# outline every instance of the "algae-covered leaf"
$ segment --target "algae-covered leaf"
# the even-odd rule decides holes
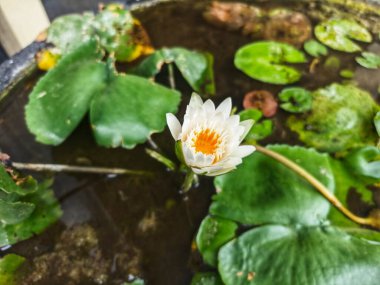
[[[72,14],[61,16],[54,20],[48,29],[47,37],[47,41],[52,43],[60,49],[63,54],[65,54],[75,49],[84,43],[92,38],[94,34],[94,30],[92,26],[92,22],[94,18],[94,15],[90,13],[86,13],[82,15],[78,14]]]
[[[236,52],[234,62],[237,68],[256,80],[274,84],[289,84],[298,81],[301,77],[301,72],[294,68],[284,65],[287,63],[304,63],[306,60],[304,53],[298,50],[294,47],[288,44],[269,41],[262,41],[246,45],[242,47]]]
[[[215,92],[215,88],[213,70],[213,57],[211,54],[194,51],[179,47],[172,48],[163,48],[158,50],[141,62],[139,66],[132,71],[137,75],[149,78],[155,77],[161,70],[163,65],[166,64],[174,63],[185,79],[194,91],[204,94],[205,93],[213,95]]]
[[[289,112],[296,113],[303,113],[310,110],[312,106],[312,99],[311,92],[303,88],[299,87],[292,87],[290,88],[286,88],[282,90],[278,96],[282,103],[281,103],[280,107],[285,110]]]
[[[361,55],[361,57],[356,57],[355,59],[357,63],[366,68],[371,69],[376,69],[380,67],[380,56],[374,53],[368,52],[363,52]]]
[[[197,273],[193,278],[190,285],[223,285],[223,284],[220,278],[217,273],[211,272],[207,272],[205,273]]]
[[[34,211],[25,219],[18,223],[10,225],[0,225],[0,246],[11,245],[31,237],[44,231],[49,226],[58,220],[62,213],[58,202],[54,196],[54,192],[50,189],[51,181],[47,181],[38,185],[38,190],[22,198],[21,202],[32,204],[35,206]]]
[[[221,248],[218,259],[219,263],[219,272],[225,285],[271,285],[275,284],[288,285],[322,284],[327,285],[345,285],[350,284],[377,285],[380,274],[380,243],[371,242],[351,236],[333,227],[294,227],[279,225],[269,225],[253,229],[228,243]]]
[[[294,172],[275,160],[256,151],[250,156],[244,159],[243,163],[234,172],[215,178],[214,183],[219,193],[213,197],[213,202],[210,207],[210,212],[214,215],[246,224],[259,224],[272,223],[317,225],[324,221],[329,211],[330,205],[310,184]],[[284,145],[274,145],[267,148],[288,158],[307,170],[331,191],[334,191],[334,179],[331,172],[328,156],[324,154],[320,154],[314,150],[300,147],[291,147]]]
[[[25,109],[25,115],[27,124],[30,131],[36,136],[36,140],[46,144],[57,145],[63,142],[72,132],[77,126],[89,109],[90,102],[94,94],[104,86],[106,74],[106,69],[104,64],[97,61],[102,57],[98,49],[96,42],[92,41],[83,44],[73,51],[62,58],[55,68],[51,70],[43,77],[38,81],[29,97],[29,101]]]
[[[0,200],[0,222],[5,225],[10,224],[15,224],[20,222],[24,220],[31,215],[35,208],[35,205],[30,203],[22,202],[10,202],[2,200]]]
[[[304,43],[304,48],[306,52],[310,55],[314,57],[324,56],[328,54],[328,49],[322,44],[317,41],[312,39],[313,40],[308,40],[308,41]]]
[[[248,143],[253,144],[260,140],[261,140],[271,135],[273,131],[273,123],[272,121],[267,119],[261,121],[262,115],[263,115],[261,111],[257,109],[247,109],[239,113],[241,120],[241,121],[248,120],[250,119],[254,121],[254,124],[246,136],[244,140]]]
[[[235,233],[238,227],[236,223],[232,221],[225,219],[217,217],[207,216],[202,222],[198,231],[196,239],[197,246],[199,250],[202,255],[204,261],[208,264],[215,266],[217,265],[217,255],[220,247],[235,237]]]
[[[17,284],[16,280],[18,279],[17,276],[17,271],[20,267],[25,261],[25,258],[15,254],[8,254],[6,255],[0,259],[0,285],[15,285]]]
[[[97,94],[91,104],[90,117],[91,123],[96,140],[99,145],[110,147],[114,147],[121,146],[127,148],[132,148],[137,144],[145,142],[151,134],[162,131],[166,125],[165,113],[175,113],[179,104],[180,98],[180,94],[176,91],[162,86],[144,78],[131,75],[117,75],[111,74],[108,80],[106,88]]]
[[[361,50],[361,47],[352,40],[355,40],[363,42],[368,43],[372,41],[372,37],[368,30],[364,27],[355,21],[351,19],[331,19],[318,24],[315,28],[315,34],[319,41],[331,48],[339,51],[348,52],[356,52]]]
[[[370,145],[375,145],[378,138],[373,122],[373,118],[378,111],[379,107],[369,93],[353,85],[343,85],[334,83],[324,88],[318,89],[312,93],[313,102],[311,111],[299,116],[291,116],[287,123],[290,129],[298,133],[300,139],[308,146],[314,147],[321,151],[335,152]]]

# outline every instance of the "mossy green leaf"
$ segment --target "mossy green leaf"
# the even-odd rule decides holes
[[[304,48],[306,52],[310,55],[314,57],[324,56],[328,54],[328,49],[322,44],[315,40],[312,39],[307,41],[304,44]]]
[[[368,30],[354,20],[350,19],[331,19],[318,24],[315,28],[315,34],[318,40],[327,46],[331,48],[339,51],[348,52],[356,52],[361,50],[361,47],[352,40],[355,40],[363,42],[368,43],[372,41],[372,37]]]
[[[223,284],[220,278],[217,273],[211,272],[207,272],[205,273],[197,273],[193,278],[190,285],[223,285]]]
[[[92,41],[83,44],[60,60],[56,67],[51,70],[43,77],[38,81],[29,97],[29,101],[25,109],[25,114],[27,125],[30,131],[36,136],[36,140],[42,143],[54,145],[60,144],[70,135],[80,122],[88,111],[91,100],[95,93],[104,87],[107,71],[105,65],[98,61],[102,56],[98,49],[96,42]]]
[[[202,255],[204,261],[208,264],[215,266],[217,265],[217,255],[220,247],[227,242],[234,238],[237,230],[238,226],[235,222],[225,219],[217,217],[207,216],[202,222],[199,229],[197,234],[196,241],[198,249]]]
[[[330,208],[330,204],[307,182],[294,172],[277,161],[259,152],[256,152],[244,159],[243,163],[234,171],[216,178],[214,183],[218,193],[213,197],[213,201],[210,207],[210,214],[250,225],[257,225],[269,223],[320,225],[326,218]],[[271,150],[277,152],[295,162],[308,171],[329,189],[333,192],[334,188],[334,178],[331,171],[328,155],[319,153],[314,150],[300,147],[291,147],[284,145],[267,146]]]
[[[15,280],[18,280],[17,275],[17,271],[20,267],[25,261],[25,258],[15,254],[8,254],[6,255],[0,259],[0,285],[17,285],[17,281]]]
[[[287,63],[302,63],[306,62],[306,58],[303,52],[288,44],[269,41],[262,41],[246,45],[242,47],[236,52],[234,62],[235,66],[249,76],[257,80],[268,83],[277,84],[289,84],[298,81],[301,77],[301,72],[294,68],[284,65]]]
[[[282,103],[280,105],[281,108],[286,111],[294,113],[303,113],[310,110],[312,106],[312,99],[311,92],[303,88],[299,87],[289,87],[291,88],[286,88],[281,91],[278,96]]]
[[[218,256],[219,263],[218,268],[223,282],[227,285],[271,285],[275,284],[288,285],[322,284],[327,285],[345,285],[350,284],[377,285],[380,274],[380,243],[371,242],[351,236],[333,227],[297,227],[278,225],[268,225],[251,230],[222,247]]]
[[[378,137],[373,122],[373,118],[378,111],[379,107],[369,93],[353,85],[342,85],[334,83],[324,88],[318,89],[312,93],[313,103],[311,111],[299,116],[292,116],[288,119],[287,123],[290,129],[298,133],[300,139],[307,145],[323,151],[332,152],[343,151],[368,145],[376,145]]]
[[[180,100],[180,94],[176,91],[157,84],[147,79],[137,76],[116,74],[110,76],[106,87],[96,95],[91,105],[90,116],[91,123],[96,140],[99,145],[110,147],[115,147],[120,146],[131,149],[137,144],[145,142],[152,133],[160,132],[166,127],[166,113],[176,113]]]
[[[0,222],[5,225],[15,224],[20,222],[24,220],[31,215],[35,208],[35,205],[30,203],[22,202],[9,202],[2,200],[0,200]]]
[[[194,51],[179,47],[174,47],[172,48],[163,48],[155,52],[140,63],[133,71],[134,74],[150,78],[155,77],[161,70],[163,65],[173,63],[175,64],[182,75],[194,91],[204,94],[208,94],[213,95],[215,92],[215,87],[213,69],[213,56],[209,53],[205,53]]]

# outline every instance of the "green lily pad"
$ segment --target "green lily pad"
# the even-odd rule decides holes
[[[35,205],[30,203],[20,202],[9,202],[2,200],[0,200],[0,222],[3,224],[16,224],[24,220],[31,215],[35,208]]]
[[[352,70],[346,69],[344,69],[340,71],[339,75],[344,78],[350,79],[354,77],[354,72]]]
[[[208,273],[198,273],[194,276],[190,285],[223,285],[223,284],[219,276],[215,273],[211,272],[206,272]]]
[[[312,98],[311,93],[307,90],[303,88],[299,87],[293,87],[289,88],[286,88],[282,90],[278,96],[282,103],[280,107],[286,111],[294,113],[303,113],[310,110],[312,106]]]
[[[310,55],[314,57],[318,57],[327,55],[328,53],[328,49],[323,45],[317,41],[315,40],[308,40],[308,41],[304,43],[304,48],[306,52]]]
[[[374,123],[378,136],[380,136],[380,111],[378,112],[377,112],[373,119]]]
[[[315,27],[315,34],[318,40],[327,46],[331,48],[339,51],[348,52],[356,52],[361,50],[360,46],[356,44],[353,40],[355,40],[363,42],[368,43],[372,41],[372,37],[366,28],[361,25],[355,21],[350,19],[332,19],[326,21],[319,24]]]
[[[180,94],[176,91],[157,84],[147,79],[131,75],[122,75],[110,74],[107,86],[96,95],[91,105],[90,116],[91,123],[96,140],[99,145],[110,147],[122,146],[129,149],[134,147],[136,144],[145,142],[149,138],[152,133],[160,132],[166,127],[166,113],[175,113],[180,100]]]
[[[380,243],[370,242],[350,236],[343,232],[331,227],[291,227],[280,225],[269,225],[254,229],[246,233],[222,247],[219,254],[219,269],[223,282],[227,285],[248,285],[252,284],[263,285],[271,285],[275,284],[290,285],[321,284],[328,285],[345,285],[350,284],[377,285],[380,274]]]
[[[82,15],[78,14],[72,14],[61,16],[54,20],[48,29],[47,34],[47,41],[52,43],[60,49],[63,54],[65,54],[75,49],[92,38],[94,33],[94,30],[92,26],[92,22],[94,19],[94,15],[91,13],[86,13]]]
[[[292,171],[275,160],[258,152],[256,152],[244,159],[243,163],[234,171],[216,178],[213,182],[219,193],[213,197],[213,202],[210,207],[210,213],[217,216],[233,220],[244,224],[257,225],[269,223],[319,225],[325,220],[330,208],[329,203],[307,182]],[[334,179],[332,175],[328,156],[324,154],[319,154],[315,150],[298,147],[291,147],[284,145],[267,146],[271,150],[277,152],[294,161],[309,172],[330,190],[334,191]]]
[[[238,227],[236,223],[232,221],[217,217],[207,216],[202,222],[198,231],[196,239],[197,246],[205,262],[208,264],[215,266],[217,265],[217,255],[220,247],[235,237],[235,233]]]
[[[371,69],[376,69],[380,67],[380,56],[374,53],[368,52],[363,52],[361,55],[361,57],[356,57],[355,59],[357,63],[366,68]]]
[[[213,57],[211,54],[188,50],[188,49],[177,47],[172,48],[163,48],[158,50],[141,62],[139,66],[135,68],[132,72],[137,75],[149,78],[154,78],[161,70],[164,64],[174,63],[193,90],[199,93],[213,95],[215,92],[215,88],[213,70]]]
[[[332,152],[342,151],[368,145],[376,145],[378,137],[373,122],[373,118],[378,111],[379,107],[369,93],[352,85],[342,85],[334,83],[324,88],[318,89],[312,93],[313,101],[312,110],[300,116],[291,116],[287,123],[290,129],[298,133],[300,139],[307,145],[323,151]]]
[[[367,177],[376,179],[380,180],[380,148],[373,146],[367,146],[353,151],[348,154],[345,159],[346,162],[349,166],[354,174]]]
[[[297,81],[301,78],[301,74],[297,69],[284,65],[287,63],[303,63],[307,61],[304,53],[298,50],[294,47],[288,44],[269,41],[262,41],[246,45],[242,47],[236,52],[234,62],[235,66],[249,76],[257,80],[268,83],[277,84],[289,84]]]
[[[6,255],[0,259],[0,285],[15,285],[17,284],[16,279],[17,281],[17,271],[20,267],[25,261],[25,258],[22,257],[15,254],[8,254]]]
[[[263,139],[269,136],[273,133],[273,123],[272,121],[268,119],[262,120],[261,119],[263,115],[261,111],[257,109],[248,109],[239,113],[241,122],[242,121],[250,119],[251,119],[255,122],[254,124],[246,136],[244,140],[248,143],[250,144],[254,144],[258,141]]]
[[[46,144],[57,145],[63,142],[74,130],[87,112],[89,108],[91,100],[95,93],[105,85],[106,69],[104,64],[98,61],[102,56],[98,49],[96,42],[92,41],[82,45],[59,61],[56,67],[51,70],[43,77],[38,81],[29,97],[29,101],[25,109],[25,114],[27,125],[30,131],[36,136],[36,140]]]
[[[20,222],[13,224],[6,225],[4,224],[0,225],[0,246],[12,245],[18,242],[29,238],[44,231],[49,226],[58,220],[62,213],[58,202],[54,196],[54,192],[50,189],[51,181],[46,181],[46,182],[39,184],[37,191],[22,198],[22,202],[35,205],[34,211],[27,217]]]

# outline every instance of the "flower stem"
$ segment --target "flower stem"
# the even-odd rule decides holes
[[[173,63],[169,63],[171,64],[168,64],[168,70],[169,84],[171,88],[172,89],[176,89],[175,77],[174,72],[174,68]]]
[[[184,194],[188,192],[191,188],[195,180],[196,182],[197,178],[197,175],[190,169],[188,169],[186,174],[185,179],[181,188],[181,193]]]
[[[177,169],[177,165],[171,160],[162,154],[154,150],[147,148],[145,150],[148,155],[157,161],[165,165],[169,170],[174,171]]]
[[[12,166],[17,169],[20,170],[44,171],[59,172],[74,172],[81,173],[104,174],[113,174],[120,175],[124,174],[137,175],[143,175],[148,176],[152,174],[151,172],[138,170],[133,170],[118,168],[94,167],[75,166],[58,164],[40,164],[28,163],[12,162]]]
[[[337,197],[330,192],[326,187],[307,171],[295,163],[278,153],[261,146],[255,145],[256,149],[260,152],[278,161],[283,164],[287,167],[295,172],[306,180],[312,185],[332,204],[347,217],[356,223],[369,226],[380,229],[380,221],[374,217],[360,217],[354,214],[349,210],[339,201]]]

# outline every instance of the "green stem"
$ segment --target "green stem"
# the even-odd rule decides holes
[[[173,63],[169,63],[171,64],[168,64],[168,72],[169,80],[169,84],[171,88],[172,89],[176,89],[176,87],[174,71]]]
[[[151,149],[146,148],[145,150],[148,155],[159,162],[163,164],[169,169],[174,172],[177,168],[176,164],[171,160],[160,153]]]
[[[292,161],[288,159],[280,154],[261,146],[255,145],[256,149],[260,152],[278,161],[301,176],[317,189],[322,195],[340,211],[347,217],[356,223],[363,225],[370,226],[375,228],[380,229],[380,220],[375,217],[360,217],[356,215],[349,210],[339,201],[337,197],[330,192],[326,187],[313,176],[304,169]]]
[[[193,185],[194,181],[196,181],[197,177],[197,175],[190,169],[188,169],[181,189],[181,193],[184,194],[186,193],[190,190]]]

